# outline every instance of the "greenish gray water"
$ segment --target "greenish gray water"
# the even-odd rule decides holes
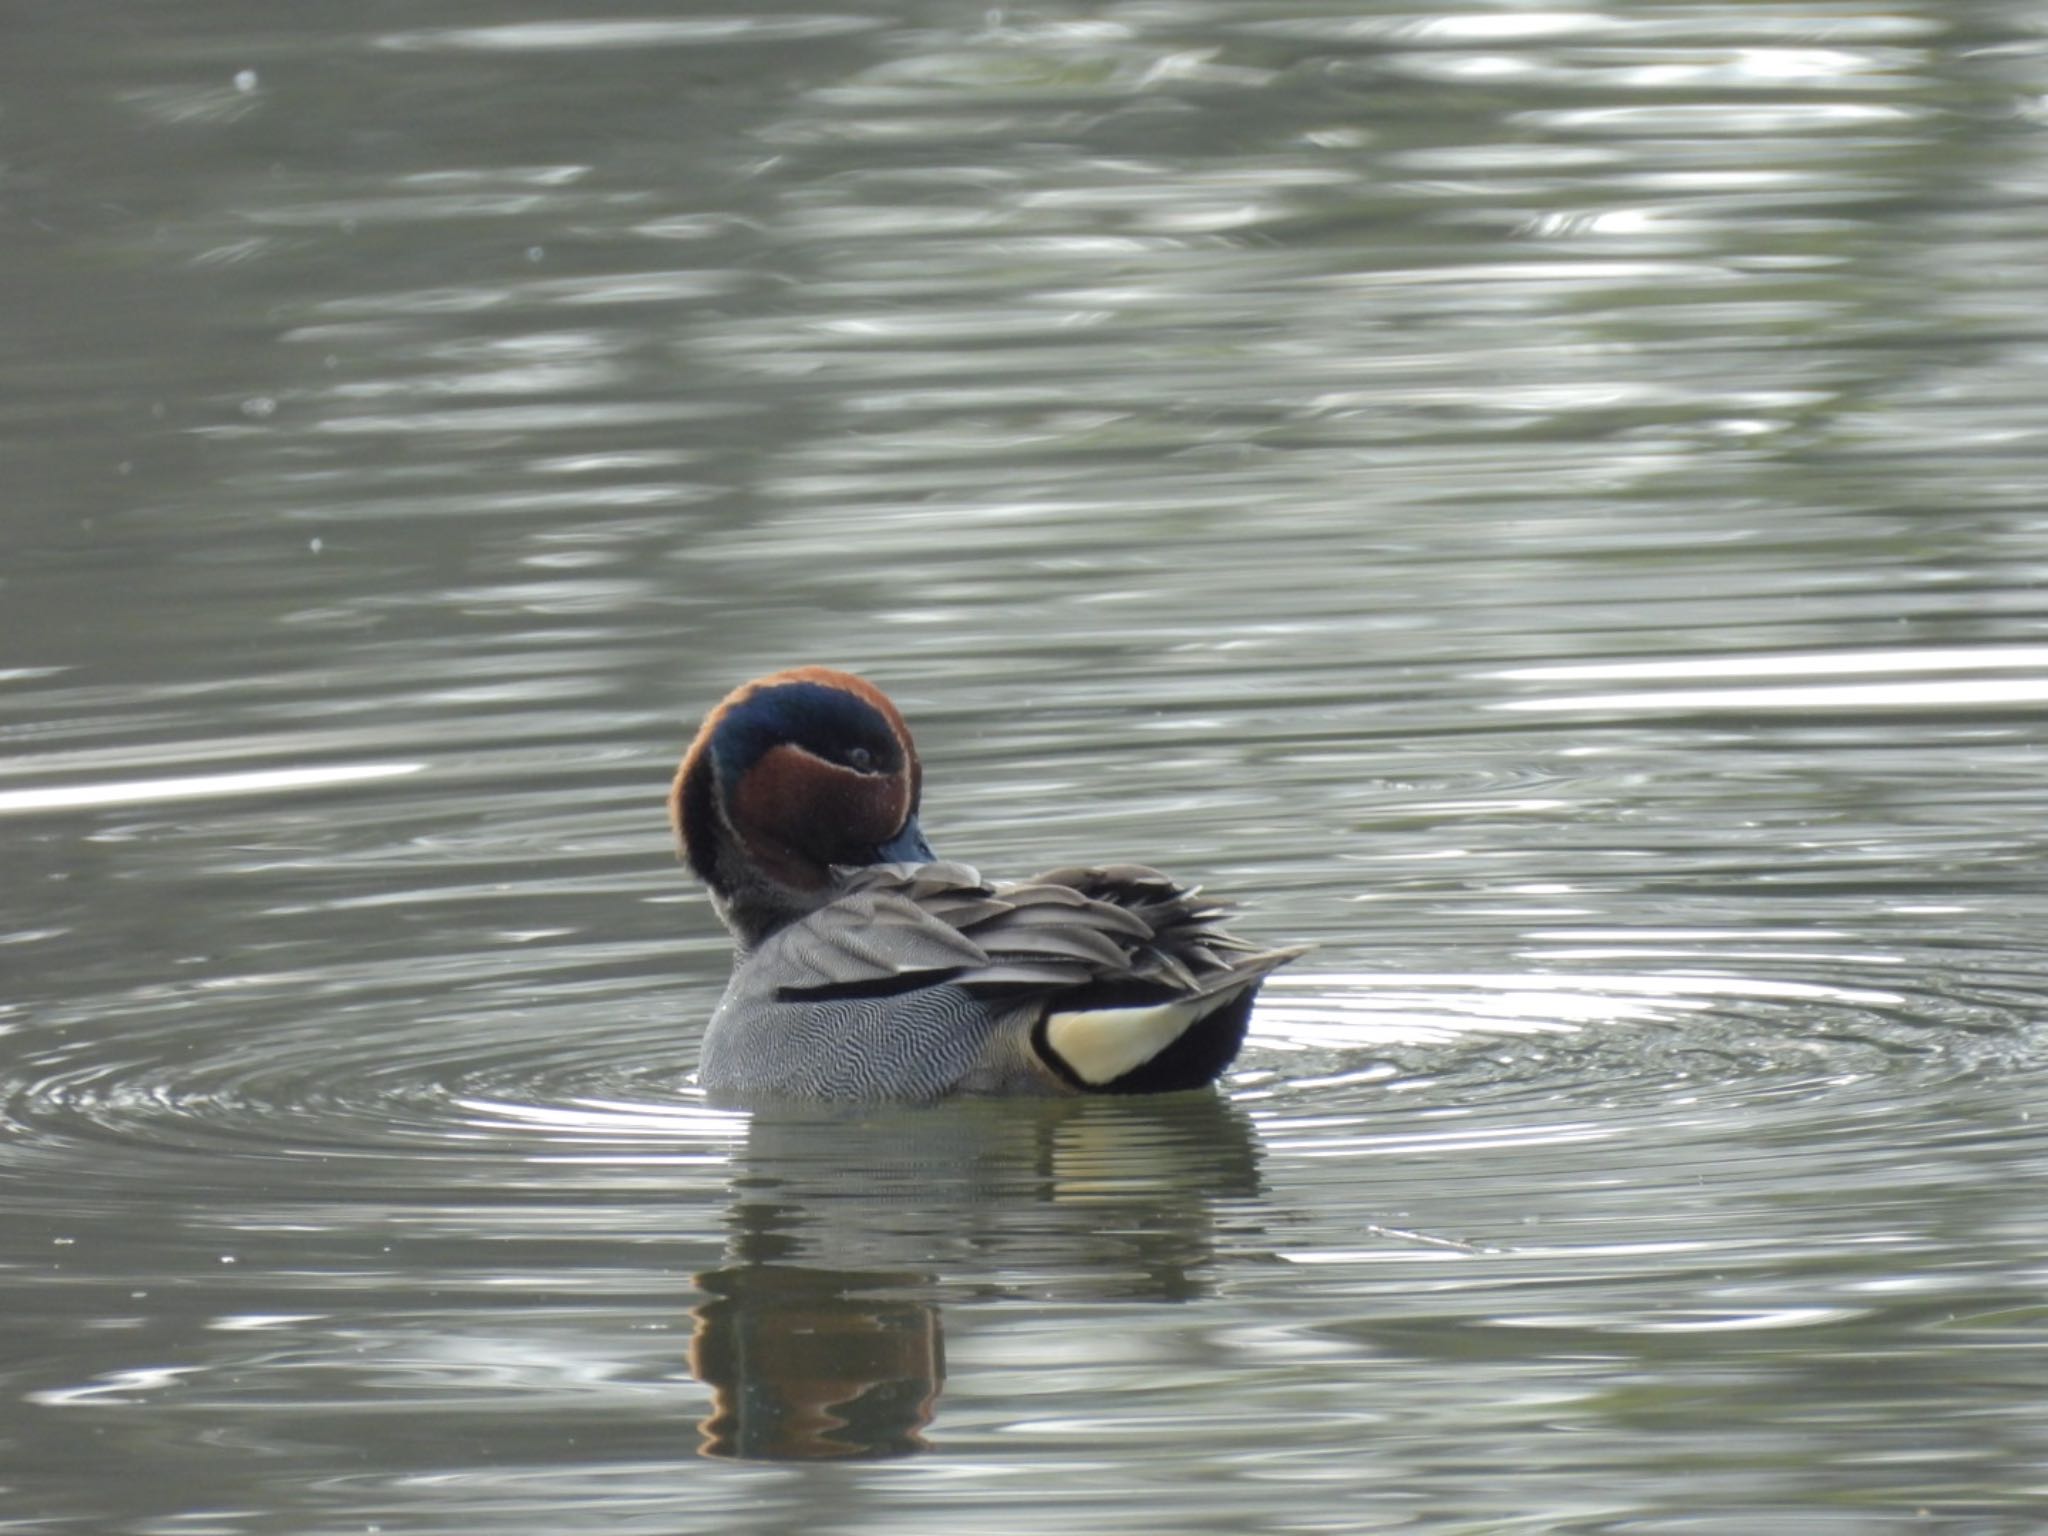
[[[2041,1401],[2048,782],[2048,29],[2035,6],[1757,0],[1559,10],[1177,1],[1031,9],[648,7],[592,18],[486,1],[422,8],[113,1],[13,9],[0,55],[0,861],[0,1530],[141,1536],[899,1530],[2023,1533],[2048,1503],[2048,1414]],[[1266,990],[1248,1050],[1216,1099],[738,1116],[706,1108],[688,1078],[727,947],[668,853],[660,798],[697,715],[736,680],[803,660],[858,667],[903,704],[927,758],[927,826],[941,852],[1008,875],[1087,858],[1143,858],[1247,903],[1246,933],[1320,947]]]

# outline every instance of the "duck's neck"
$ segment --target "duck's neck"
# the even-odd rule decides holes
[[[734,872],[732,879],[719,881],[711,890],[714,907],[744,956],[773,935],[824,905],[837,894],[838,882],[827,875],[814,885],[798,886],[783,882],[752,863],[735,860],[720,866]]]
[[[738,957],[744,958],[774,934],[814,910],[819,903],[799,908],[784,904],[729,899],[714,893],[713,904],[720,918],[734,939]]]

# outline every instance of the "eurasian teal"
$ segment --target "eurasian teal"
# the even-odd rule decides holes
[[[859,677],[822,667],[796,667],[738,687],[708,715],[683,759],[669,801],[681,855],[705,885],[737,944],[734,974],[703,1038],[699,1080],[719,1099],[925,1100],[957,1093],[1145,1093],[1195,1088],[1213,1081],[1238,1054],[1259,982],[1301,949],[1262,950],[1219,927],[1228,910],[1146,866],[1064,867],[1016,884],[989,884],[967,865],[937,860],[918,825],[922,769],[903,716],[879,690]]]

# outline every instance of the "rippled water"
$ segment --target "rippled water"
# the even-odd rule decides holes
[[[2043,1336],[2048,801],[2048,27],[2029,5],[1772,0],[1560,10],[1144,0],[1087,7],[542,11],[485,0],[427,9],[113,2],[11,13],[0,58],[0,464],[0,1532],[165,1533],[856,1531],[2023,1532],[2048,1508]],[[1269,986],[1240,1066],[1216,1099],[738,1115],[708,1109],[688,1081],[727,946],[666,848],[661,794],[697,714],[737,679],[799,660],[858,666],[905,706],[928,760],[927,825],[941,851],[1008,875],[1087,857],[1147,858],[1249,903],[1245,932],[1320,947]]]

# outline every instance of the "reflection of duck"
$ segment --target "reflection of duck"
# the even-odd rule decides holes
[[[917,821],[922,771],[903,717],[875,687],[843,672],[806,666],[741,686],[711,711],[684,759],[671,792],[671,815],[683,853],[741,946],[735,973],[704,1037],[701,1080],[716,1095],[824,1099],[929,1099],[957,1092],[1143,1094],[1210,1083],[1237,1055],[1260,980],[1300,950],[1260,950],[1217,926],[1227,910],[1143,866],[1067,867],[1015,885],[991,886],[967,866],[936,862]]]
[[[708,1298],[696,1306],[690,1368],[713,1392],[712,1411],[700,1426],[703,1455],[774,1460],[842,1459],[910,1454],[925,1448],[945,1374],[941,1299],[1180,1302],[1203,1294],[1215,1265],[1215,1202],[1244,1202],[1260,1190],[1255,1132],[1239,1110],[1214,1095],[1166,1099],[1057,1100],[1025,1105],[964,1101],[922,1108],[846,1109],[788,1104],[755,1116],[732,1176],[725,1266],[696,1278]]]
[[[917,1275],[817,1270],[781,1265],[755,1265],[699,1275],[696,1283],[713,1297],[698,1307],[690,1355],[691,1372],[714,1390],[714,1410],[700,1425],[703,1455],[749,1459],[808,1460],[890,1456],[926,1449],[921,1432],[929,1424],[943,1378],[942,1336],[936,1307],[872,1294],[914,1285]]]

